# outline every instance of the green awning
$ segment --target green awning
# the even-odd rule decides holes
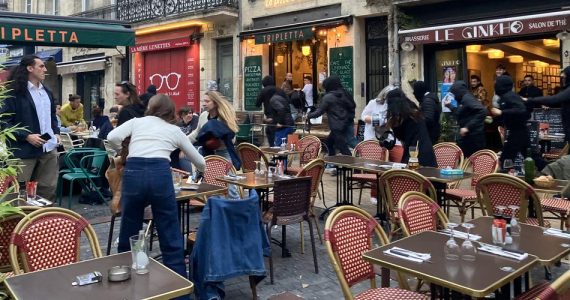
[[[40,18],[24,17],[13,17],[4,15],[0,17],[0,43],[7,44],[27,44],[51,46],[82,47],[102,47],[133,46],[135,43],[135,34],[133,30],[120,24],[96,22],[98,20],[80,20],[77,18],[70,18],[68,21],[61,18],[54,20],[46,19],[44,15]]]

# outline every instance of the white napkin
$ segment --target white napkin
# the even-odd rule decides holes
[[[460,231],[456,230],[453,230],[453,236],[456,237],[463,239],[467,239],[467,233],[465,232]],[[469,235],[469,239],[472,241],[476,241],[482,238],[480,237],[482,236],[474,234],[470,233]],[[451,235],[449,234],[451,233],[449,229],[444,229],[446,230],[441,230],[441,232],[447,235]]]
[[[384,253],[389,255],[398,257],[407,260],[415,262],[421,263],[425,261],[429,261],[431,259],[431,255],[428,253],[420,253],[412,251],[397,247],[392,247],[392,248],[384,251]]]
[[[570,233],[565,232],[558,229],[550,228],[546,230],[545,229],[544,234],[565,238],[570,239]]]
[[[482,251],[490,253],[509,258],[515,259],[520,261],[525,259],[528,257],[528,253],[521,254],[512,252],[503,251],[500,247],[482,244],[482,246],[478,248],[481,252]]]
[[[230,180],[238,180],[245,179],[245,177],[244,176],[234,175],[236,176],[225,175],[224,178]]]

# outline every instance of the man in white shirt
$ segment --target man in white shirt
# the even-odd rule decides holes
[[[18,181],[22,182],[29,181],[37,181],[37,195],[41,196],[50,200],[54,200],[58,176],[57,152],[56,148],[60,141],[58,124],[56,116],[56,106],[52,93],[42,85],[41,81],[45,79],[46,68],[42,60],[32,54],[23,57],[20,63],[12,73],[9,79],[11,92],[1,108],[3,126],[15,126],[25,128],[14,132],[15,141],[7,141],[15,157],[20,159],[23,165],[21,171],[18,175]]]
[[[304,79],[304,85],[302,90],[305,96],[305,104],[306,108],[309,108],[314,107],[313,92],[313,87],[312,80],[311,76],[306,76]]]

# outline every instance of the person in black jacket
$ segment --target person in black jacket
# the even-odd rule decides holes
[[[125,122],[133,118],[138,118],[144,116],[145,109],[144,105],[139,98],[136,92],[136,87],[128,81],[124,81],[120,83],[116,83],[114,91],[115,100],[117,105],[123,105],[117,117],[118,121],[116,126],[119,126]]]
[[[534,78],[532,75],[528,74],[524,76],[523,85],[525,85],[521,88],[518,94],[522,97],[525,98],[532,98],[539,97],[543,96],[543,91],[539,88],[534,85]],[[539,108],[542,106],[538,104],[534,104],[536,105],[531,105],[527,106],[527,109],[532,112],[533,108]]]
[[[262,80],[262,84],[263,88],[260,92],[257,98],[256,103],[256,107],[263,107],[264,116],[264,122],[270,124],[273,122],[271,113],[270,112],[270,105],[269,103],[276,91],[275,81],[272,76],[266,75]],[[265,130],[268,141],[269,146],[272,147],[274,146],[275,136],[275,129],[271,126],[266,126]]]
[[[15,158],[21,159],[22,167],[18,175],[18,181],[37,181],[37,194],[47,199],[54,200],[58,174],[57,147],[60,141],[59,135],[60,131],[56,115],[56,105],[52,92],[41,83],[45,78],[46,67],[43,61],[35,55],[25,55],[15,68],[8,79],[9,85],[9,93],[0,109],[2,128],[19,127],[13,133],[15,140],[6,139],[7,146],[12,149]]]
[[[458,104],[458,106],[455,112],[459,128],[459,136],[457,142],[458,146],[462,149],[464,156],[468,157],[475,152],[485,148],[486,142],[484,131],[484,121],[487,114],[486,108],[483,105],[469,90],[468,85],[463,81],[457,81],[451,86],[450,91],[454,96]]]
[[[559,93],[555,95],[551,96],[547,96],[532,98],[528,99],[528,105],[535,105],[556,106],[560,105],[561,107],[562,122],[564,130],[565,136],[565,141],[568,142],[570,141],[570,66],[566,66],[561,73],[561,82],[563,86],[563,90]]]
[[[142,102],[145,108],[148,106],[148,101],[149,103],[150,98],[157,94],[157,89],[155,85],[149,85],[147,88],[146,93],[140,95],[140,99]]]
[[[526,152],[529,147],[529,132],[526,123],[530,116],[523,101],[519,95],[515,94],[512,90],[513,86],[513,82],[511,76],[501,75],[495,80],[495,92],[499,97],[499,108],[492,108],[491,112],[496,119],[503,124],[508,134],[505,139],[502,153],[500,158],[501,166],[505,159],[515,159],[519,153],[526,157]]]
[[[387,125],[394,132],[394,136],[401,141],[404,151],[401,163],[407,163],[410,157],[409,147],[418,145],[418,159],[421,166],[437,167],[437,164],[432,144],[425,121],[421,113],[409,99],[405,95],[400,89],[391,90],[387,95]]]
[[[272,116],[271,122],[274,132],[274,145],[280,146],[282,142],[282,138],[287,138],[288,134],[295,132],[294,124],[288,99],[286,93],[280,89],[276,89],[274,93],[269,102],[269,112]]]
[[[350,95],[343,87],[338,76],[331,76],[323,81],[323,86],[326,92],[319,107],[315,111],[308,114],[307,119],[315,118],[327,113],[330,133],[327,139],[327,146],[329,151],[329,155],[335,155],[337,149],[344,155],[351,155],[348,145],[347,138],[347,127],[353,127],[355,114],[355,103],[353,99]]]
[[[423,114],[432,144],[434,145],[438,142],[440,134],[440,117],[442,109],[441,104],[436,94],[429,91],[426,85],[423,81],[415,81],[413,84],[414,95],[420,104],[420,109]]]

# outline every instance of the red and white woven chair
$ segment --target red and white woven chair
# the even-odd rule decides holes
[[[311,200],[309,210],[309,218],[313,218],[317,231],[319,239],[322,245],[322,238],[321,233],[316,215],[314,211],[314,205],[318,192],[319,185],[322,180],[323,175],[325,167],[325,163],[323,159],[315,159],[304,166],[300,172],[296,174],[296,177],[302,177],[306,176],[311,177]],[[301,224],[301,243],[302,253],[304,253],[304,248],[303,223],[299,223]]]
[[[236,146],[236,150],[241,160],[241,168],[244,173],[249,172],[254,172],[256,168],[256,161],[261,161],[265,163],[266,169],[269,164],[267,158],[260,149],[256,146],[249,143],[243,142]]]
[[[13,275],[13,271],[12,266],[10,262],[10,257],[8,247],[5,245],[9,245],[12,234],[16,226],[19,222],[24,216],[20,214],[16,214],[0,219],[0,246],[0,255],[0,274],[3,274],[8,277]],[[40,208],[38,207],[27,206],[22,208],[24,214],[28,214]]]
[[[401,198],[398,204],[398,209],[400,225],[405,236],[415,235],[416,234],[425,231],[436,231],[445,227],[449,221],[447,216],[438,204],[433,200],[424,194],[418,192],[413,191],[409,192],[406,192]]]
[[[301,152],[299,159],[299,166],[288,165],[286,173],[290,175],[294,175],[298,173],[302,169],[304,165],[319,157],[321,150],[321,143],[318,137],[311,135],[307,135],[299,140],[296,144],[296,150]],[[289,162],[293,162],[292,158]]]
[[[543,212],[543,219],[551,219],[560,220],[560,229],[564,229],[565,225],[567,229],[570,228],[570,200],[566,199],[556,198],[545,198],[541,200],[541,204]],[[547,213],[548,213],[554,216],[545,215]]]
[[[384,161],[388,161],[388,150],[379,145],[378,141],[372,140],[367,140],[361,142],[356,145],[353,151],[353,156],[368,159]],[[358,204],[361,204],[362,193],[365,188],[371,189],[371,197],[377,198],[376,192],[377,188],[377,182],[378,178],[376,173],[356,173],[351,177],[347,179],[353,183],[351,189],[360,189]]]
[[[497,206],[502,206],[507,207],[510,205],[515,205],[519,207],[518,211],[514,212],[520,222],[531,225],[535,225],[543,227],[550,227],[550,222],[543,219],[542,208],[537,194],[532,187],[522,180],[516,177],[507,174],[496,173],[486,175],[480,178],[477,184],[476,189],[479,198],[483,204],[483,214],[491,215],[498,213]],[[529,201],[532,201],[534,210],[537,218],[529,218],[527,210],[529,205]],[[509,214],[514,214],[508,207],[504,213]]]
[[[450,167],[454,169],[461,168],[463,166],[464,156],[462,151],[457,144],[448,142],[443,142],[437,144],[433,146],[434,153],[435,155],[438,168],[445,168]]]
[[[545,282],[535,286],[529,290],[522,294],[516,297],[515,300],[553,300],[570,299],[570,271],[566,271],[566,272],[553,282]]]
[[[380,185],[387,211],[389,212],[391,225],[390,237],[397,231],[399,224],[398,204],[401,198],[406,192],[415,191],[427,194],[431,199],[436,199],[436,191],[432,183],[422,175],[410,170],[389,170],[380,176]]]
[[[206,166],[204,174],[203,182],[214,185],[224,187],[228,187],[229,184],[215,179],[221,177],[231,174],[236,174],[236,171],[232,163],[223,157],[216,155],[210,155],[205,157]],[[238,189],[240,195],[243,196],[243,193],[241,189]]]
[[[468,210],[471,208],[472,219],[474,216],[474,209],[478,202],[475,187],[478,181],[482,176],[493,173],[496,173],[499,167],[498,158],[495,152],[485,149],[484,150],[480,150],[472,154],[464,163],[463,170],[472,172],[472,176],[470,185],[470,189],[461,189],[457,188],[451,189],[446,189],[445,196],[445,200],[450,200],[453,204],[447,205],[458,207],[459,213],[461,218],[461,222],[464,222],[465,216]]]
[[[42,208],[31,213],[17,224],[13,232],[9,245],[10,262],[15,275],[47,269],[78,262],[80,258],[80,246],[83,233],[89,243],[93,257],[101,257],[102,255],[96,234],[89,222],[73,211],[61,208]]]
[[[329,257],[341,286],[345,299],[349,300],[372,299],[378,300],[407,299],[428,299],[427,296],[400,288],[376,288],[376,276],[372,264],[363,259],[363,253],[372,249],[377,241],[381,245],[389,244],[389,239],[380,225],[372,216],[362,209],[351,206],[344,206],[334,210],[327,219],[325,225],[325,243]],[[369,279],[371,288],[356,295],[352,295],[351,286]],[[398,278],[401,286],[407,287],[405,280],[398,272]]]
[[[0,178],[0,193],[3,194],[7,192],[11,188],[13,189],[9,192],[15,193],[19,192],[19,186],[17,180],[14,176],[6,176],[2,178]]]

